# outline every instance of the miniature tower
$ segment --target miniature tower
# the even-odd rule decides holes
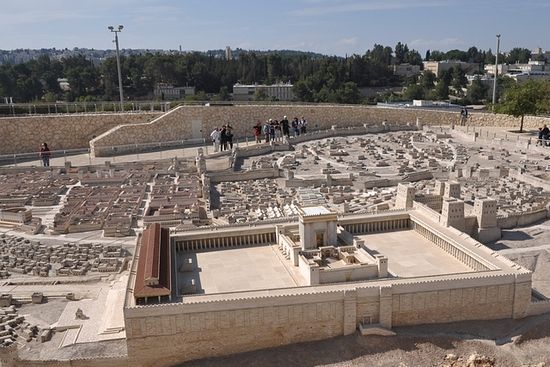
[[[474,214],[477,218],[478,226],[478,240],[484,243],[497,240],[501,238],[501,232],[497,222],[497,201],[489,198],[479,198],[474,201]]]
[[[443,197],[445,193],[445,182],[438,180],[435,181],[434,194],[437,195],[438,195]]]
[[[399,183],[397,189],[397,193],[395,205],[395,209],[409,209],[413,207],[413,202],[415,194],[415,188],[412,186]]]
[[[451,198],[460,199],[461,190],[460,183],[456,182],[445,182],[444,197],[445,198]]]
[[[478,227],[481,228],[497,227],[497,204],[496,200],[488,198],[482,198],[480,199],[476,199],[474,203],[474,214],[477,218],[478,222]]]
[[[440,223],[445,226],[450,226],[462,231],[466,230],[465,229],[464,202],[460,200],[453,198],[444,198],[443,203],[442,210],[440,218]]]
[[[299,232],[302,250],[316,249],[323,246],[337,245],[337,213],[330,210],[322,206],[317,207],[306,207],[299,209]]]

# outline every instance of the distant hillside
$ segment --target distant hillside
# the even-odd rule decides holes
[[[328,56],[323,54],[312,52],[307,51],[289,50],[285,49],[281,50],[246,50],[239,48],[231,50],[233,58],[238,58],[241,54],[246,53],[253,53],[259,56],[263,56],[275,54],[285,57],[291,57],[306,56],[310,58],[322,58]],[[217,50],[211,50],[204,52],[205,54],[223,57],[225,56],[225,49],[219,49]]]

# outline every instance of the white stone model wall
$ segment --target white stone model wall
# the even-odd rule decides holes
[[[93,114],[49,116],[15,117],[0,118],[0,128],[2,139],[0,146],[0,155],[6,154],[36,152],[40,150],[40,145],[44,142],[48,143],[51,150],[56,150],[88,148],[90,139],[95,137],[114,127],[122,124],[126,125],[147,122],[160,115],[160,113],[138,113],[134,114]]]
[[[549,214],[548,209],[544,208],[539,210],[531,212],[514,214],[503,216],[499,216],[497,219],[497,224],[499,228],[504,229],[516,228],[516,227],[529,225],[540,221],[548,218]]]
[[[379,277],[378,264],[365,264],[361,265],[349,266],[343,268],[327,269],[319,269],[319,284],[337,283],[353,281],[359,281],[367,279],[375,279]]]
[[[125,309],[125,317],[129,358],[142,366],[168,366],[188,360],[229,354],[294,343],[317,340],[353,333],[359,323],[365,320],[388,327],[406,325],[472,320],[500,319],[524,316],[530,303],[530,278],[518,279],[511,275],[493,275],[487,271],[485,276],[452,276],[410,281],[380,282],[373,286],[342,285],[335,290],[334,286],[320,286],[309,294],[291,295],[294,290],[270,292],[271,296],[254,297],[254,292],[236,294],[237,299],[200,301],[194,303],[137,307]]]
[[[292,117],[298,117],[305,116],[310,130],[323,129],[329,129],[334,125],[341,127],[345,127],[380,124],[384,120],[392,124],[415,124],[417,119],[427,125],[449,125],[453,122],[457,123],[460,118],[459,112],[448,112],[431,110],[409,109],[379,108],[366,106],[322,105],[269,105],[261,106],[239,105],[235,106],[180,106],[149,123],[132,126],[119,126],[89,142],[97,157],[103,153],[101,147],[164,141],[193,139],[192,122],[200,122],[202,137],[206,139],[214,128],[229,123],[234,129],[235,138],[253,135],[252,127],[259,121],[264,121],[269,118],[280,119],[285,115]],[[471,113],[468,121],[468,125],[481,126],[496,126],[515,127],[519,126],[519,119],[508,116],[485,113]],[[534,128],[546,124],[550,124],[550,120],[542,117],[525,117],[525,128]]]

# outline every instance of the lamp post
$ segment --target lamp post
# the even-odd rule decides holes
[[[118,25],[116,29],[112,26],[107,27],[111,32],[115,33],[115,39],[114,41],[116,45],[116,59],[117,63],[118,81],[119,86],[120,104],[121,111],[124,111],[124,104],[122,83],[121,72],[120,59],[119,52],[118,33],[122,31],[123,27],[122,25]]]
[[[496,50],[495,69],[494,78],[493,89],[492,100],[493,108],[492,106],[493,112],[494,112],[496,101],[497,78],[498,76],[498,61],[499,55],[500,39],[501,35],[497,33],[496,38],[497,36],[497,46]]]

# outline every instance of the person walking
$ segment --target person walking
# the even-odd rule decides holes
[[[50,166],[50,162],[51,152],[47,144],[47,143],[44,142],[41,147],[40,149],[40,153],[39,155],[42,161],[44,167],[48,167]]]
[[[211,132],[210,136],[213,144],[214,150],[214,152],[218,152],[219,151],[220,141],[220,132],[218,128],[217,127]]]
[[[303,115],[302,117],[299,124],[301,134],[305,134],[307,130],[307,121]]]
[[[276,125],[277,121],[275,120],[276,121],[271,121],[269,125],[269,131],[271,142],[275,142],[276,140]]]
[[[266,121],[262,128],[264,136],[267,144],[270,140],[270,125],[271,121],[269,120],[267,121]]]
[[[261,143],[261,139],[262,129],[260,121],[258,120],[256,124],[253,128],[255,138],[255,142],[257,143]]]
[[[296,137],[300,135],[300,132],[299,121],[297,117],[295,117],[292,122],[292,127],[294,135],[294,137]]]
[[[220,143],[221,151],[223,151],[227,150],[227,126],[225,125],[223,125],[221,130],[220,133]]]
[[[461,113],[460,112],[461,116],[460,125],[463,126],[465,126],[468,116],[468,112],[466,107],[462,108]]]
[[[226,128],[226,145],[231,151],[233,148],[233,128],[229,125],[227,125]]]
[[[289,132],[289,122],[287,118],[287,116],[284,116],[283,120],[281,121],[282,133],[284,137],[285,135],[287,139],[290,137]]]

